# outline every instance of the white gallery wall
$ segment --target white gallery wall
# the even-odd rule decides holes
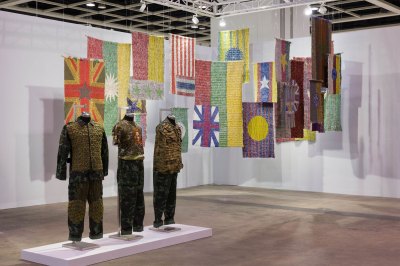
[[[335,45],[335,52],[342,52],[343,65],[342,98],[342,106],[341,110],[343,132],[330,132],[318,135],[315,143],[295,142],[275,144],[276,159],[243,159],[241,149],[214,149],[214,183],[258,187],[364,195],[392,197],[400,197],[400,144],[397,136],[400,129],[397,116],[400,109],[400,53],[398,53],[400,38],[400,26],[332,34]],[[228,29],[250,28],[250,58],[252,62],[274,61],[274,38],[279,36],[277,30],[266,29],[275,20],[275,12],[264,12],[241,16],[225,18]],[[309,35],[309,19],[297,11],[298,18],[293,29],[295,38],[291,40],[291,56],[311,56],[311,39]],[[218,42],[219,20],[212,20],[212,46],[216,47]],[[253,101],[252,83],[243,86],[243,101]]]
[[[86,35],[109,41],[131,43],[131,34],[44,19],[5,12],[0,12],[0,111],[3,115],[1,123],[2,135],[0,139],[0,209],[67,201],[68,182],[55,179],[56,160],[60,133],[63,126],[64,112],[64,71],[63,56],[87,57]],[[145,149],[145,191],[152,191],[152,170],[155,128],[159,122],[159,108],[188,107],[189,117],[192,117],[194,98],[190,97],[172,96],[167,93],[169,86],[169,54],[165,54],[166,89],[164,101],[147,101],[148,136]],[[213,183],[211,152],[211,150],[189,147],[189,153],[183,154],[183,162],[185,167],[178,176],[178,188],[187,187]],[[117,148],[113,146],[109,137],[110,162],[109,173],[103,183],[105,197],[116,195]],[[196,58],[211,59],[211,48],[196,46]],[[166,53],[170,43],[166,40]],[[192,131],[189,131],[189,139],[192,139]],[[188,128],[192,128],[190,120]]]

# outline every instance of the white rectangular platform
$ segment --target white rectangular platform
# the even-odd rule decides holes
[[[108,237],[116,232],[107,234],[101,239],[95,241],[85,237],[82,241],[97,244],[101,247],[95,249],[82,251],[75,250],[61,247],[63,244],[71,241],[57,243],[39,247],[21,250],[21,259],[47,265],[69,266],[78,265],[88,265],[118,258],[165,247],[212,236],[212,229],[208,228],[177,224],[171,226],[182,228],[181,230],[167,233],[148,230],[152,226],[145,227],[144,231],[139,233],[134,233],[144,236],[140,239],[135,241],[124,241],[110,238]]]

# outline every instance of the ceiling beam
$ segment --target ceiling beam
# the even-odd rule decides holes
[[[400,16],[400,14],[394,13],[380,13],[378,14],[368,15],[362,16],[359,18],[354,18],[356,17],[337,19],[331,20],[331,21],[333,24],[350,22],[366,20],[376,19],[395,16]]]
[[[365,0],[368,2],[375,5],[392,12],[395,13],[400,14],[400,8],[397,6],[383,0]]]
[[[10,0],[8,1],[7,1],[0,3],[0,8],[4,8],[13,6],[28,2],[32,1],[30,0]]]
[[[343,13],[345,13],[354,17],[358,17],[357,18],[361,17],[361,16],[353,12],[337,7],[334,5],[325,4],[325,6],[335,10],[339,11]]]

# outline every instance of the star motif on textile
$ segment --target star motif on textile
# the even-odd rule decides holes
[[[282,54],[280,60],[282,68],[286,68],[287,64],[288,64],[287,59],[286,53],[284,54]]]
[[[152,92],[151,88],[148,84],[145,89],[145,93],[147,94],[147,97],[151,98]]]
[[[90,98],[90,90],[87,86],[86,83],[86,81],[80,89],[79,88],[80,92],[80,98],[85,98],[89,100]]]
[[[156,90],[157,96],[158,98],[162,98],[163,96],[163,92],[164,94],[163,88],[159,88]]]
[[[265,88],[270,89],[269,86],[269,81],[271,80],[266,79],[266,76],[263,76],[263,79],[260,81],[261,85],[260,89]]]
[[[127,98],[127,101],[129,109],[127,111],[131,113],[133,113],[141,110],[140,109],[138,106],[138,101],[134,100],[129,100],[131,99]]]
[[[140,94],[140,89],[138,84],[137,83],[134,85],[133,92],[135,96],[136,94],[136,96]]]

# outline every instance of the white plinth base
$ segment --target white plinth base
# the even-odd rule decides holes
[[[88,265],[110,260],[139,253],[191,241],[212,236],[212,229],[208,228],[176,224],[172,226],[181,228],[181,230],[166,234],[166,233],[149,230],[151,226],[145,227],[144,231],[140,233],[134,233],[144,237],[136,241],[124,241],[110,238],[108,236],[116,233],[106,234],[102,239],[96,240],[92,240],[88,238],[82,239],[82,241],[98,244],[101,247],[91,250],[79,251],[61,247],[69,241],[28,249],[21,250],[21,259],[47,265],[69,266],[78,265]]]

